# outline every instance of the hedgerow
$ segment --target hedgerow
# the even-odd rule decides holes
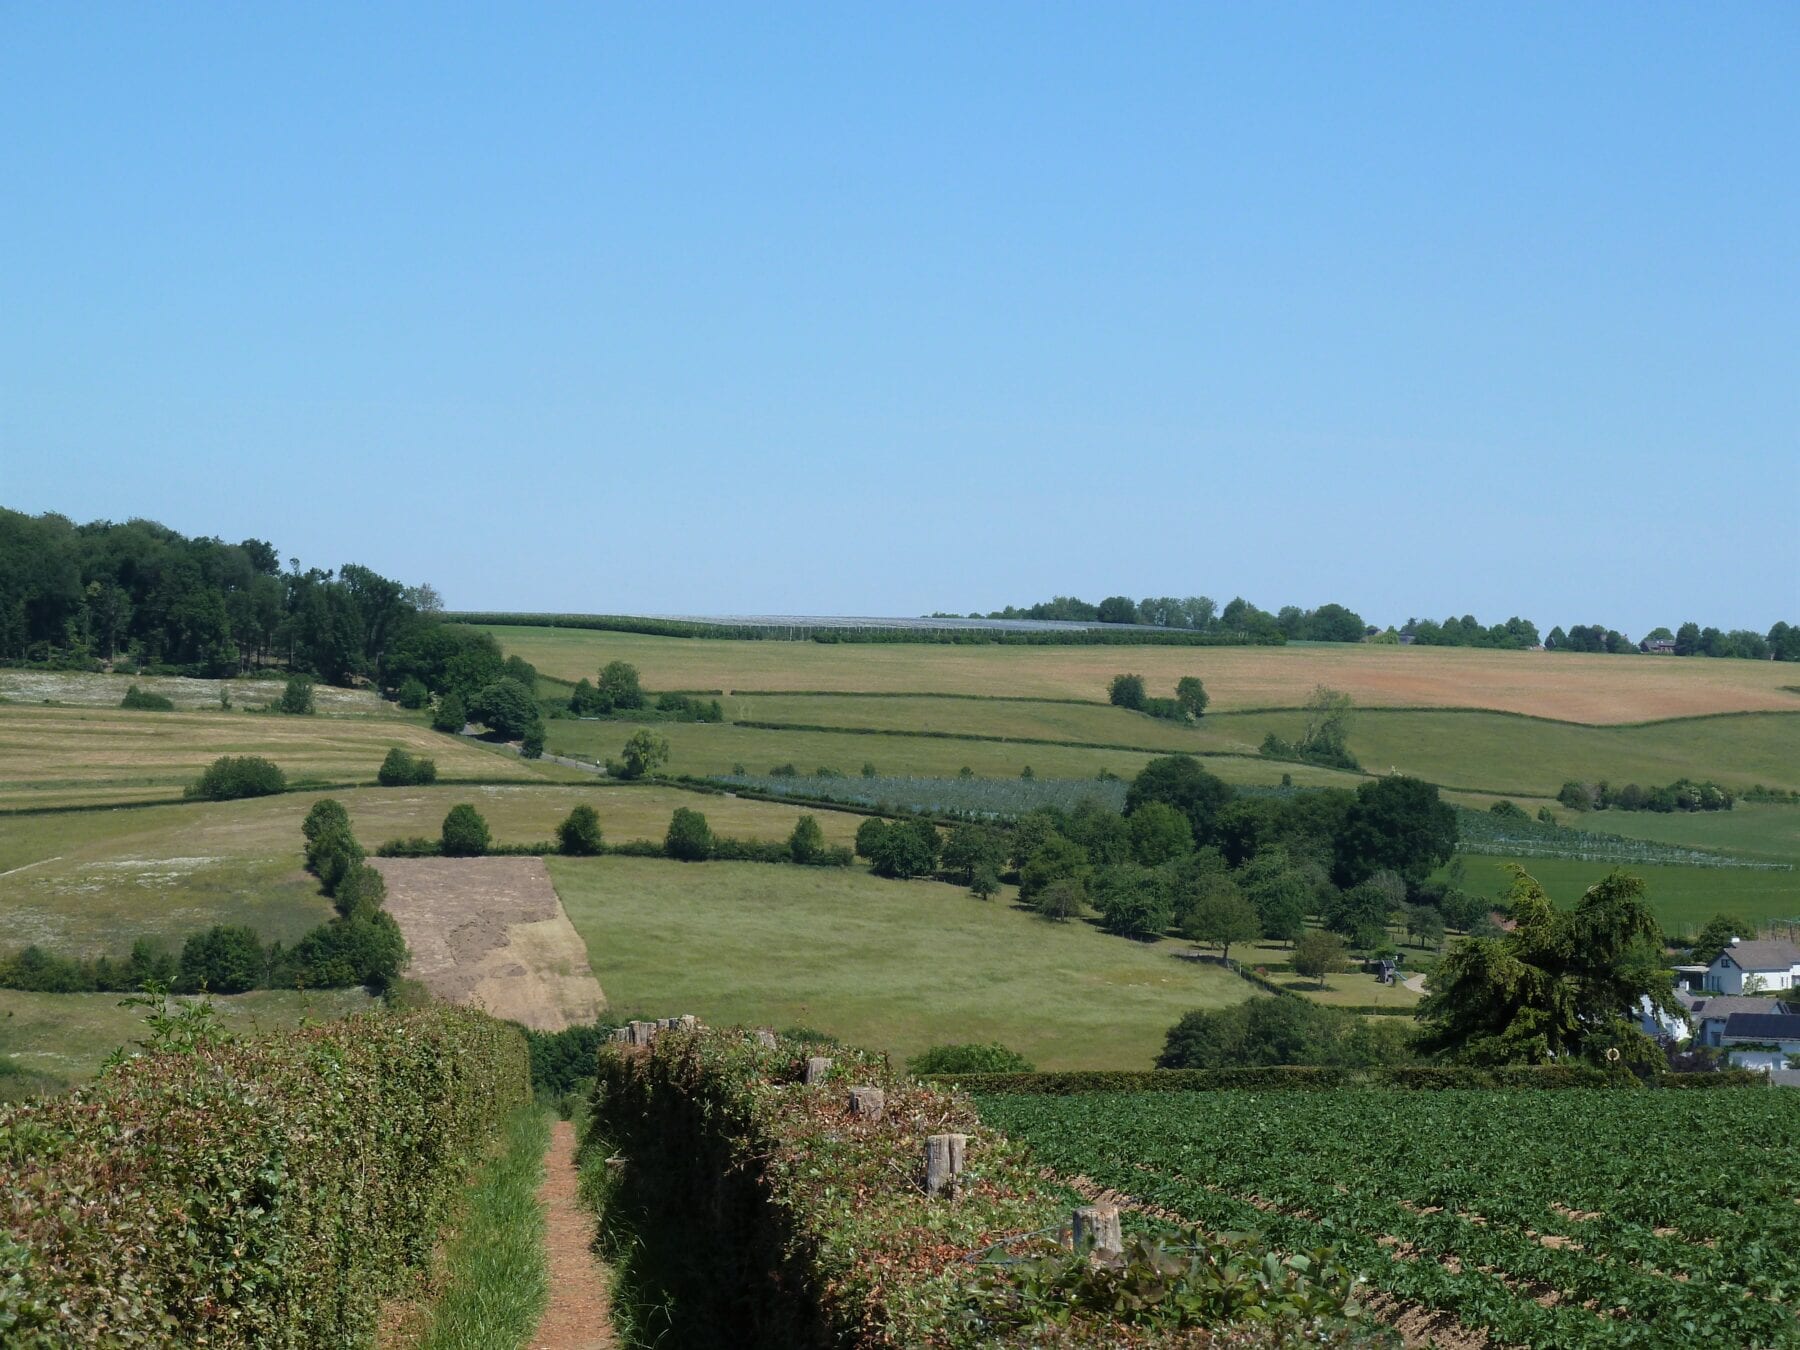
[[[0,1343],[22,1350],[75,1346],[307,1347],[366,1343],[381,1304],[422,1268],[471,1166],[508,1113],[529,1096],[525,1045],[518,1029],[475,1012],[441,1007],[415,1013],[362,1016],[267,1038],[206,1046],[192,1053],[154,1052],[122,1063],[73,1094],[0,1109]]]
[[[1040,1174],[1021,1148],[981,1122],[967,1097],[892,1072],[885,1058],[838,1046],[824,1081],[804,1085],[802,1068],[819,1047],[787,1036],[764,1048],[744,1032],[663,1031],[648,1048],[603,1045],[583,1145],[587,1198],[602,1209],[602,1246],[618,1262],[625,1304],[657,1308],[669,1343],[756,1347],[1203,1346],[1288,1344],[1300,1332],[1312,1344],[1343,1344],[1362,1337],[1345,1270],[1287,1262],[1250,1242],[1208,1241],[1191,1282],[1161,1281],[1136,1256],[1092,1266],[1053,1239],[1077,1198]],[[965,1135],[967,1165],[953,1196],[926,1197],[920,1177],[924,1138],[946,1131]],[[887,1097],[880,1120],[853,1117],[846,1105],[850,1086],[879,1086]],[[1002,1255],[1040,1258],[1029,1279],[1013,1280]],[[1086,1286],[1096,1280],[1130,1299],[1112,1299]],[[1062,1286],[1082,1281],[1080,1299]]]
[[[1178,1092],[1241,1089],[1256,1091],[1320,1091],[1357,1087],[1418,1090],[1485,1089],[1531,1090],[1637,1088],[1718,1089],[1768,1085],[1768,1076],[1748,1070],[1660,1075],[1646,1083],[1629,1073],[1582,1065],[1555,1065],[1484,1068],[1461,1066],[1394,1066],[1368,1070],[1286,1065],[1250,1068],[1086,1071],[936,1075],[935,1081],[976,1095],[1081,1095],[1103,1093]]]

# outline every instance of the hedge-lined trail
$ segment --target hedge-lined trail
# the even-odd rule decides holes
[[[582,1209],[577,1196],[578,1178],[575,1161],[576,1136],[571,1122],[556,1121],[553,1127],[539,1199],[546,1213],[546,1248],[550,1297],[530,1350],[615,1350],[618,1344],[611,1327],[608,1299],[609,1274],[592,1253],[593,1218]]]

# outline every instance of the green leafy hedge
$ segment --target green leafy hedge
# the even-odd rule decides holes
[[[508,1112],[528,1097],[526,1049],[518,1029],[471,1011],[436,1008],[411,1014],[373,1014],[262,1039],[130,1059],[71,1095],[0,1109],[0,1343],[22,1350],[78,1345],[339,1346],[368,1341],[382,1299],[401,1290],[426,1260],[474,1159],[489,1144]]]
[[[1266,1346],[1291,1343],[1301,1325],[1288,1310],[1304,1305],[1307,1344],[1346,1344],[1364,1339],[1343,1280],[1316,1278],[1268,1253],[1216,1240],[1217,1265],[1233,1271],[1230,1280],[1191,1283],[1180,1300],[1156,1300],[1131,1260],[1119,1272],[1137,1302],[1065,1297],[1054,1271],[1082,1268],[1053,1237],[1079,1201],[1035,1168],[1021,1148],[981,1122],[967,1096],[893,1072],[884,1057],[835,1046],[826,1079],[806,1086],[802,1068],[819,1045],[785,1036],[766,1049],[744,1032],[662,1031],[648,1049],[603,1044],[582,1149],[585,1195],[602,1210],[601,1247],[614,1259],[624,1305],[655,1308],[667,1343],[795,1350],[834,1347],[1116,1346]],[[966,1169],[955,1197],[927,1198],[921,1184],[923,1139],[944,1132],[967,1135]],[[881,1121],[852,1118],[846,1103],[851,1086],[879,1086],[887,1096]],[[1002,1255],[1043,1258],[1033,1285],[1014,1284]]]
[[[1170,1091],[1259,1090],[1312,1091],[1359,1087],[1414,1090],[1483,1089],[1596,1089],[1647,1086],[1628,1073],[1614,1073],[1584,1065],[1552,1065],[1486,1069],[1460,1066],[1400,1066],[1369,1070],[1303,1066],[1281,1066],[1235,1069],[1188,1069],[934,1075],[934,1081],[977,1095],[1065,1095]],[[1747,1069],[1713,1073],[1665,1074],[1646,1085],[1654,1088],[1713,1089],[1768,1086],[1768,1076]]]

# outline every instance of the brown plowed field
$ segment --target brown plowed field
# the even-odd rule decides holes
[[[387,882],[386,908],[398,922],[413,956],[406,973],[449,1002],[477,1007],[537,1030],[556,1031],[597,1020],[606,1002],[589,964],[586,947],[570,923],[541,858],[428,858],[424,859],[372,859]]]

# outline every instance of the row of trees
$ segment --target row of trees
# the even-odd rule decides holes
[[[1108,688],[1109,701],[1112,705],[1170,720],[1185,721],[1201,718],[1209,702],[1209,697],[1201,680],[1193,676],[1184,676],[1177,680],[1173,699],[1148,696],[1143,676],[1126,673],[1113,677]]]
[[[1272,615],[1238,596],[1221,608],[1214,599],[1205,596],[1175,597],[1147,597],[1137,602],[1126,596],[1111,596],[1094,605],[1075,597],[1061,596],[1023,608],[1010,606],[988,613],[970,612],[969,618],[1129,624],[1225,635],[1277,636],[1292,640],[1358,642],[1372,631],[1358,614],[1339,604],[1327,604],[1311,610],[1287,605]]]
[[[1672,655],[1786,661],[1800,661],[1800,627],[1778,620],[1765,634],[1743,629],[1725,631],[1689,621],[1672,631],[1664,625],[1654,628],[1636,643],[1620,632],[1600,624],[1553,628],[1543,644],[1550,650],[1623,654],[1669,650],[1661,644],[1672,644]]]
[[[1377,630],[1345,606],[1330,603],[1311,610],[1286,605],[1273,615],[1237,597],[1221,610],[1210,597],[1152,597],[1138,601],[1115,595],[1096,604],[1061,595],[1048,602],[967,616],[975,618],[1053,620],[1144,625],[1226,635],[1278,636],[1296,641],[1357,642],[1376,637]],[[1676,654],[1800,661],[1800,628],[1781,620],[1764,635],[1750,630],[1725,631],[1688,622],[1675,631],[1656,627],[1639,644],[1603,625],[1557,626],[1541,639],[1537,625],[1516,615],[1495,624],[1482,624],[1472,614],[1440,620],[1409,618],[1388,641],[1405,635],[1418,645],[1524,650],[1543,644],[1547,649],[1627,653],[1646,649],[1654,639],[1673,640]]]
[[[1731,810],[1736,800],[1732,791],[1709,781],[1697,782],[1683,778],[1671,784],[1646,788],[1633,783],[1614,788],[1605,781],[1593,782],[1568,781],[1562,785],[1557,798],[1560,803],[1577,811],[1601,810],[1648,811],[1662,813]]]
[[[1524,650],[1539,645],[1539,634],[1536,625],[1517,616],[1490,626],[1481,625],[1471,614],[1460,618],[1450,617],[1440,622],[1410,618],[1398,631],[1400,635],[1409,636],[1418,645]]]
[[[421,619],[442,608],[430,587],[409,588],[354,563],[332,570],[307,569],[291,558],[285,573],[275,547],[259,539],[230,544],[216,538],[192,537],[145,520],[78,525],[57,514],[34,516],[0,509],[0,658],[92,663],[111,662],[221,677],[276,663],[341,685],[360,675],[380,680],[387,652]]]

